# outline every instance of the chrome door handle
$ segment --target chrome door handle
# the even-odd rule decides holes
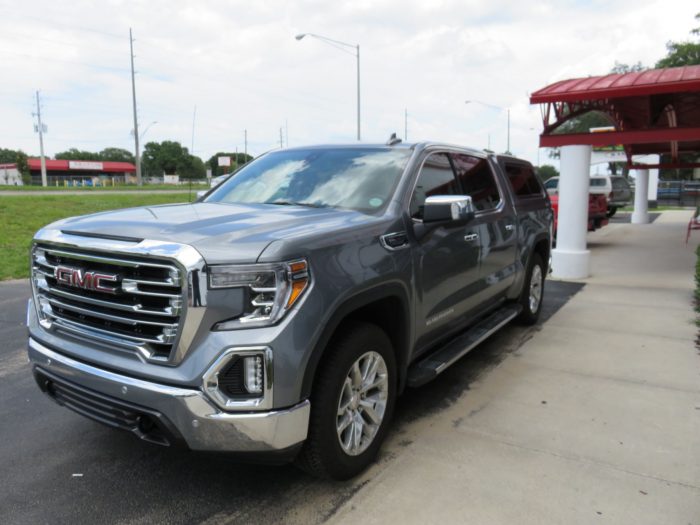
[[[509,231],[514,231],[515,227],[515,225],[513,224],[506,224],[505,227],[506,230]]]
[[[477,233],[473,233],[465,235],[464,240],[467,242],[471,242],[477,240],[478,240],[479,236]]]

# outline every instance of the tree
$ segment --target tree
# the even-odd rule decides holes
[[[57,153],[54,158],[57,160],[72,160],[93,161],[97,161],[101,160],[99,153],[79,150],[76,148],[70,148],[69,150]]]
[[[80,150],[76,148],[71,148],[66,151],[60,152],[55,155],[55,159],[60,160],[74,160],[97,161],[127,162],[131,163],[135,162],[134,156],[130,151],[120,148],[112,147],[108,147],[99,152],[92,152]]]
[[[633,72],[640,72],[645,70],[648,68],[639,61],[635,64],[630,65],[622,63],[615,61],[615,65],[610,72],[614,74],[621,74]]]
[[[681,42],[676,42],[670,41],[666,44],[667,50],[667,55],[656,63],[656,68],[666,68],[700,64],[700,42],[685,41]],[[700,35],[700,27],[690,30],[693,35]],[[700,13],[695,15],[695,20],[700,22]]]
[[[536,173],[540,180],[544,182],[550,178],[557,176],[559,176],[559,172],[554,166],[546,164],[536,168]]]
[[[99,156],[100,160],[104,161],[119,162],[128,162],[133,164],[135,161],[134,155],[129,151],[121,148],[109,147],[99,152]]]
[[[27,154],[20,150],[15,150],[0,148],[0,164],[17,164],[17,169],[21,176],[24,184],[30,184],[31,180]]]
[[[178,142],[174,141],[164,141],[160,143],[154,142],[150,142],[145,145],[142,157],[142,165],[144,173],[149,176],[161,176],[164,174],[172,175],[177,174],[185,178],[201,178],[205,176],[205,169],[204,164],[200,158],[190,154],[187,149]]]
[[[237,153],[217,152],[206,162],[212,171],[213,176],[221,175],[226,173],[230,173],[236,170],[238,166],[242,165],[253,160],[253,157],[244,153]],[[231,157],[232,162],[230,167],[218,167],[218,157],[225,156]]]

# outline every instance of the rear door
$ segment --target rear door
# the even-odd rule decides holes
[[[528,258],[537,236],[544,232],[549,232],[553,217],[552,209],[548,201],[549,199],[531,164],[522,160],[504,156],[498,158],[498,164],[510,187],[518,227],[517,258],[521,269],[525,268],[528,263]],[[553,195],[552,199],[558,201],[558,197]]]

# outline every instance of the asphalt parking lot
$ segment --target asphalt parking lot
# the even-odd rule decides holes
[[[541,324],[530,328],[509,326],[473,351],[433,382],[419,389],[409,390],[399,401],[393,432],[379,459],[380,466],[351,482],[340,483],[315,480],[291,466],[276,467],[240,464],[221,456],[212,456],[161,448],[138,441],[133,436],[104,427],[56,405],[40,393],[33,380],[25,355],[26,332],[24,318],[29,289],[26,280],[0,283],[0,400],[0,515],[3,523],[209,523],[324,523],[386,467],[401,460],[411,440],[401,438],[410,427],[438,416],[471,389],[470,385],[487,377],[496,365],[507,359],[538,332],[551,316],[582,288],[580,283],[548,282]]]

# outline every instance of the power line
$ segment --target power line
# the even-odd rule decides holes
[[[86,67],[124,72],[128,72],[128,69],[89,63],[65,59],[44,57],[23,53],[3,50],[3,54],[9,54],[26,58],[54,63],[59,62],[85,66]]]
[[[81,26],[58,21],[53,18],[48,18],[38,17],[34,15],[29,15],[15,11],[15,16],[19,16],[21,18],[26,18],[46,22],[52,26],[56,26],[58,25],[75,29],[85,32],[90,32],[122,40],[123,36],[113,33],[98,30],[91,27]],[[4,9],[5,13],[13,10]]]

